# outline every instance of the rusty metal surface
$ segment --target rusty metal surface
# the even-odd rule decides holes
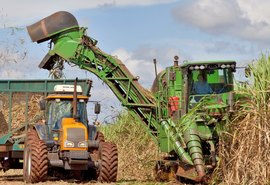
[[[68,28],[77,27],[79,26],[77,21],[75,17],[71,14],[67,12],[63,11],[61,11],[53,14],[27,27],[28,32],[33,42],[39,42],[44,41],[50,39],[50,36],[62,30],[64,30]]]
[[[178,167],[176,174],[178,176],[193,180],[199,182],[200,180],[198,179],[199,177],[197,173],[196,168],[194,166],[186,165],[181,165],[181,163]]]
[[[0,145],[0,150],[1,152],[10,151],[10,149],[13,149],[11,147],[6,145],[2,145],[1,147]]]
[[[155,167],[154,170],[155,179],[160,182],[175,181],[176,179],[176,172],[178,168],[178,163],[176,162],[165,160],[161,161],[159,161],[157,162]]]

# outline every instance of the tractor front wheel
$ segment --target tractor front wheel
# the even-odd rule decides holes
[[[27,183],[36,183],[44,181],[47,179],[48,165],[48,155],[47,148],[46,144],[42,141],[40,140],[36,140],[38,141],[32,141],[30,145],[30,143],[26,144],[26,146],[24,150],[24,181]]]
[[[105,142],[100,145],[100,163],[98,177],[98,181],[103,182],[108,182],[108,183],[112,182],[116,182],[117,178],[118,160],[118,156],[117,147],[115,144],[107,142]]]

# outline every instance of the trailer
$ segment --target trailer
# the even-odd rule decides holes
[[[46,79],[42,80],[0,80],[0,149],[0,169],[6,171],[10,169],[23,169],[23,158],[25,137],[26,137],[29,127],[44,120],[44,111],[39,109],[39,101],[50,94],[54,92],[54,87],[57,85],[70,85],[74,84],[74,79]],[[90,92],[92,81],[87,79],[79,79],[76,83],[82,87],[82,95],[90,97],[89,91]]]

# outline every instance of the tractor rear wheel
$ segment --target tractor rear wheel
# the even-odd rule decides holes
[[[97,140],[101,143],[105,142],[105,138],[103,133],[99,131],[97,131],[95,136],[95,140]]]
[[[30,143],[26,144],[26,146],[24,152],[24,181],[27,183],[35,183],[44,181],[47,179],[48,165],[48,155],[47,148],[46,144],[43,141],[39,140],[35,140],[37,141],[32,141],[30,145]]]
[[[26,140],[27,145],[28,143],[31,144],[33,140],[34,141],[40,140],[39,139],[38,135],[35,129],[31,128],[30,128],[27,133]]]
[[[27,163],[31,163],[30,161],[28,162],[29,155],[28,157],[30,150],[31,152],[31,148],[33,141],[38,141],[39,139],[38,135],[35,129],[31,128],[29,129],[28,129],[26,137],[24,144],[25,145],[23,163],[23,169],[27,169],[27,164],[30,165]],[[25,180],[26,178],[26,176],[27,170],[23,170],[23,175]]]
[[[100,161],[101,163],[99,169],[98,177],[98,181],[103,182],[116,182],[117,178],[118,159],[118,156],[117,147],[115,144],[107,142],[105,142],[100,145]]]

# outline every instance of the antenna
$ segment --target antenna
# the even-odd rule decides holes
[[[154,66],[155,70],[155,75],[157,78],[157,63],[156,59],[153,59]]]
[[[174,67],[178,67],[178,61],[179,57],[178,56],[174,56]]]
[[[74,83],[74,87],[73,100],[73,118],[77,121],[78,121],[77,108],[77,82],[78,78],[76,78]]]

